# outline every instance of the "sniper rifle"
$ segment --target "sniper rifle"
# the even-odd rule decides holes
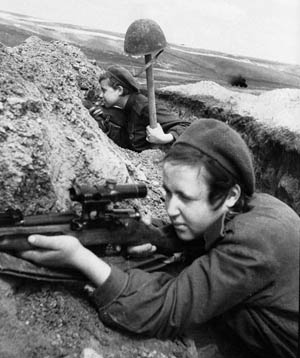
[[[28,236],[33,234],[52,235],[71,235],[77,237],[84,246],[113,245],[138,245],[149,242],[155,245],[161,253],[170,254],[180,250],[179,240],[168,238],[168,232],[153,225],[149,226],[140,221],[141,216],[137,209],[131,208],[119,208],[116,203],[128,198],[141,198],[147,196],[147,188],[145,184],[118,184],[113,180],[107,180],[105,185],[97,185],[93,187],[74,185],[69,190],[71,200],[81,204],[81,214],[68,213],[52,213],[40,215],[24,216],[19,209],[9,209],[0,214],[0,251],[19,251],[33,249],[27,240]]]

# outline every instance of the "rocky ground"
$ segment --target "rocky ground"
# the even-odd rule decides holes
[[[16,48],[0,47],[0,148],[2,156],[0,160],[0,177],[1,211],[12,205],[19,207],[27,214],[66,210],[71,208],[67,190],[74,179],[82,183],[95,184],[112,175],[121,183],[138,182],[147,183],[148,197],[138,200],[130,202],[143,213],[167,220],[161,183],[160,160],[164,153],[159,149],[145,151],[139,154],[119,148],[101,132],[82,104],[86,89],[98,86],[96,79],[101,70],[77,49],[65,43],[56,42],[48,43],[36,38],[31,38]],[[83,284],[46,282],[29,279],[0,276],[0,358],[45,358],[49,357],[84,358],[133,358],[137,357],[150,358],[188,358],[197,356],[194,343],[188,340],[163,341],[133,337],[107,328],[100,322]],[[180,116],[192,121],[199,116],[213,116],[227,121],[243,133],[251,145],[255,158],[259,187],[281,195],[289,202],[294,193],[299,196],[299,183],[296,174],[299,151],[298,137],[290,126],[287,139],[283,139],[275,132],[267,129],[274,124],[267,119],[274,118],[278,111],[271,113],[271,108],[280,108],[296,118],[299,108],[299,90],[280,90],[258,95],[229,90],[210,82],[204,82],[191,86],[165,89],[159,93],[159,97]],[[200,350],[205,358],[223,358],[210,334],[206,330]],[[286,167],[275,165],[268,155],[274,148],[278,147]],[[261,173],[266,167],[266,161],[270,169],[266,179]],[[254,116],[263,121],[263,127],[258,126]],[[231,358],[242,357],[237,352]],[[257,142],[257,138],[262,138],[261,144]],[[291,201],[297,208],[298,202]],[[265,116],[261,113],[265,107]]]

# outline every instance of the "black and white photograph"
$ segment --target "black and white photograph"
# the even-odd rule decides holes
[[[0,4],[0,358],[299,358],[300,159],[300,0],[114,0],[110,2],[102,0],[2,0]]]

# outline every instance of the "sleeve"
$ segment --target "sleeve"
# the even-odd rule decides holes
[[[175,140],[179,137],[190,124],[190,122],[182,120],[178,118],[177,114],[174,113],[169,111],[164,105],[158,102],[157,105],[157,119],[158,123],[160,123],[165,133],[171,133],[173,136]]]
[[[183,333],[186,329],[195,327],[227,311],[244,301],[249,297],[270,283],[270,278],[274,273],[274,269],[268,258],[258,250],[237,247],[237,245],[227,245],[226,248],[214,248],[209,253],[198,258],[176,277],[161,272],[147,273],[140,270],[132,270],[125,274],[121,275],[114,270],[106,283],[95,291],[95,299],[99,309],[100,317],[107,324],[133,332],[164,339],[171,338]]]
[[[171,133],[175,140],[179,137],[190,124],[188,121],[180,120],[176,114],[168,110],[162,103],[158,102],[156,106],[157,121],[162,127],[165,133]],[[143,123],[145,127],[149,124],[149,115],[148,106],[145,106],[141,113],[141,118]]]

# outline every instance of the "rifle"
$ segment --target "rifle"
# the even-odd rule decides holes
[[[148,226],[140,221],[141,216],[137,209],[129,208],[119,208],[116,203],[128,198],[141,198],[147,196],[147,188],[145,184],[124,184],[119,185],[113,180],[107,180],[105,185],[96,185],[92,187],[74,185],[69,189],[70,199],[82,205],[80,215],[68,212],[29,216],[24,216],[20,210],[11,208],[0,214],[0,251],[20,251],[34,248],[27,241],[28,236],[33,234],[52,235],[73,235],[85,246],[111,245],[138,245],[149,242],[157,246],[160,251],[165,254],[172,254],[180,249],[179,240],[168,239],[169,231],[152,226]]]

